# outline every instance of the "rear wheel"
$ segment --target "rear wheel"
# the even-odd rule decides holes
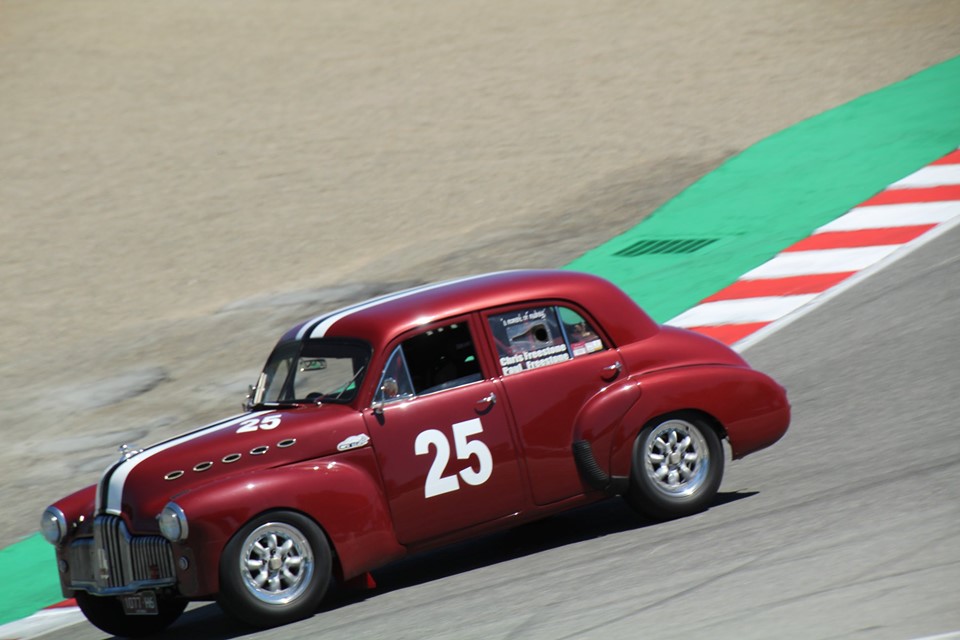
[[[85,592],[77,592],[75,597],[79,608],[90,622],[101,630],[114,636],[129,637],[141,637],[157,633],[169,626],[181,615],[187,605],[187,601],[170,597],[158,597],[158,615],[126,615],[119,599],[115,597],[96,596]]]
[[[630,487],[626,497],[631,506],[649,516],[658,519],[668,519],[686,516],[705,510],[713,500],[719,488],[723,473],[724,461],[723,447],[715,430],[697,415],[679,414],[652,421],[641,430],[634,445]]]
[[[250,521],[228,542],[220,561],[220,591],[218,602],[227,613],[252,626],[265,628],[284,624],[313,615],[326,592],[330,582],[332,561],[330,546],[320,528],[306,516],[293,512],[280,511],[265,514]]]

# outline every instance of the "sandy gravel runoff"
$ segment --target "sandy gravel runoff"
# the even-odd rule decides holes
[[[41,508],[64,493],[94,481],[123,441],[143,445],[237,410],[244,391],[284,326],[324,308],[411,283],[500,268],[560,265],[631,225],[724,159],[786,126],[960,54],[960,4],[956,0],[833,2],[565,1],[409,2],[165,2],[0,0],[0,335],[0,414],[6,442],[0,453],[0,547],[33,532]]]

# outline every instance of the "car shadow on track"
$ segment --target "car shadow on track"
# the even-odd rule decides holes
[[[658,524],[637,514],[621,500],[613,499],[566,512],[508,530],[411,556],[373,572],[377,587],[370,589],[346,589],[336,586],[327,597],[317,615],[384,594],[446,577],[576,543],[631,530],[637,530]],[[226,616],[215,603],[190,608],[170,629],[153,637],[162,640],[228,640],[258,633],[259,631],[242,626]],[[711,508],[716,508],[757,494],[757,492],[719,492]]]

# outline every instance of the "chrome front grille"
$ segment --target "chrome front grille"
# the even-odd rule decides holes
[[[123,574],[125,552],[129,553],[129,541],[125,525],[121,518],[114,516],[99,516],[95,518],[94,529],[95,550],[98,555],[96,566],[98,571],[98,582],[104,586],[110,588],[122,586],[125,582]],[[128,567],[130,563],[126,563]]]
[[[175,583],[175,567],[170,543],[161,536],[132,536],[121,517],[102,514],[94,519],[94,537],[78,539],[71,544],[69,554],[72,586],[96,593],[129,592],[148,587],[168,586]]]

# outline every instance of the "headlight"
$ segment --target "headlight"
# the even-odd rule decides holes
[[[61,541],[66,534],[67,528],[66,519],[62,511],[56,507],[50,506],[43,512],[40,529],[45,539],[52,544],[56,545]]]
[[[164,508],[157,517],[161,533],[164,537],[173,542],[177,542],[186,539],[188,532],[188,525],[186,516],[182,509],[174,502],[170,502]]]

